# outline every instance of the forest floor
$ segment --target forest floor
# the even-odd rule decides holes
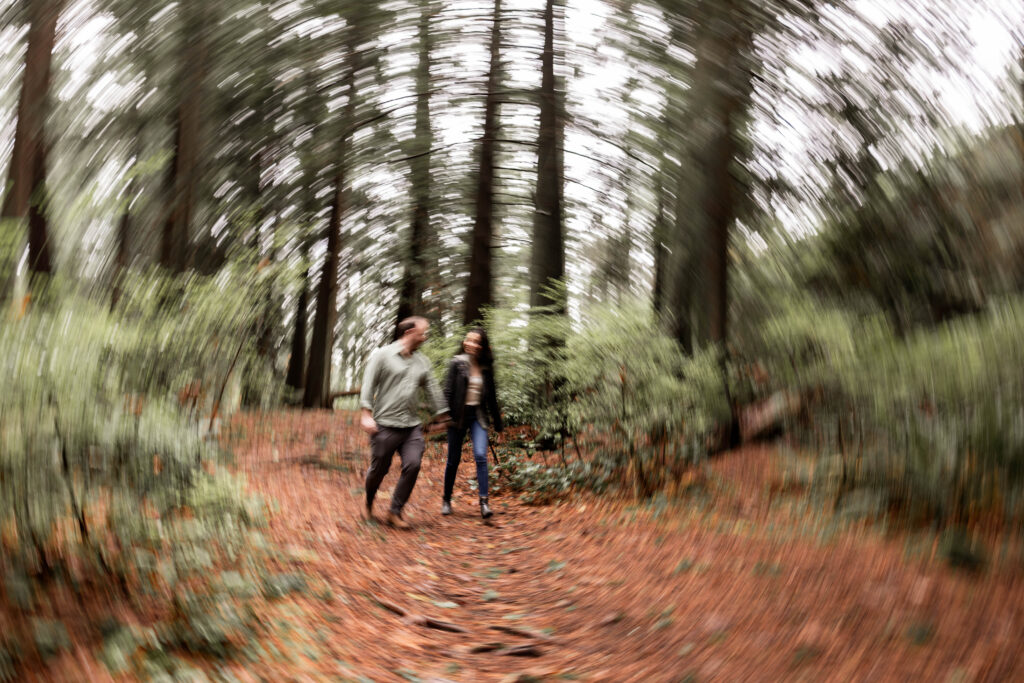
[[[252,603],[266,632],[247,657],[223,663],[192,659],[212,680],[271,681],[851,681],[1024,681],[1020,636],[1024,629],[1024,556],[1018,534],[989,538],[989,563],[976,574],[953,569],[941,559],[935,534],[897,531],[829,515],[801,489],[787,486],[786,465],[773,446],[754,446],[713,458],[708,471],[677,499],[640,503],[582,494],[552,506],[527,506],[509,492],[491,497],[496,515],[484,524],[468,482],[473,476],[472,458],[464,458],[451,517],[439,515],[444,450],[439,442],[428,442],[421,473],[406,514],[414,527],[406,532],[360,519],[368,444],[348,413],[292,413],[240,417],[233,423],[235,466],[246,475],[251,489],[272,503],[265,537],[278,548],[274,570],[307,576],[307,590]],[[78,647],[36,673],[40,679],[102,678],[106,671]],[[398,470],[397,459],[377,500],[378,519],[383,517]]]

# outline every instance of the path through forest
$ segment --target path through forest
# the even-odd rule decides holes
[[[243,441],[236,446],[237,460],[255,490],[278,503],[267,533],[287,551],[281,570],[302,571],[323,581],[324,590],[266,605],[267,614],[297,639],[276,645],[283,655],[233,669],[236,675],[274,680],[593,680],[597,681],[768,680],[1010,680],[1024,676],[1018,641],[1024,622],[1020,550],[1015,545],[981,575],[967,575],[944,566],[928,536],[883,535],[876,525],[836,526],[799,492],[781,493],[773,448],[748,448],[714,460],[708,477],[681,503],[634,504],[585,496],[551,507],[529,507],[509,495],[496,495],[493,525],[480,521],[468,483],[473,467],[462,466],[453,517],[439,515],[443,457],[441,443],[430,443],[408,511],[414,530],[401,531],[360,521],[361,481],[368,449],[350,414],[287,413],[236,422]],[[377,502],[384,511],[398,461]]]

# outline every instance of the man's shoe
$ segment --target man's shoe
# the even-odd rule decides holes
[[[491,517],[493,514],[493,512],[489,506],[487,497],[482,497],[479,499],[480,505],[480,509],[482,518],[486,519]]]
[[[451,515],[453,513],[450,501],[445,500],[442,504],[441,513],[443,515]]]
[[[367,503],[362,509],[362,517],[365,522],[374,522],[375,520],[373,513],[372,503]]]
[[[397,529],[406,530],[412,528],[409,523],[402,519],[401,514],[397,514],[393,512],[389,512],[387,516],[387,523],[391,526]]]

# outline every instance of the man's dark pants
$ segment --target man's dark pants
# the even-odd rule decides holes
[[[367,507],[371,506],[379,486],[389,470],[395,451],[399,453],[401,460],[401,474],[393,492],[390,510],[393,514],[400,515],[416,483],[425,446],[423,431],[420,425],[404,428],[396,428],[379,425],[379,431],[371,437],[371,463],[367,472],[365,484]]]

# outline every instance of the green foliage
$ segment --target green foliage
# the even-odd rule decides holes
[[[546,502],[576,487],[603,489],[613,480],[626,483],[641,495],[648,495],[669,483],[688,466],[704,457],[711,432],[730,416],[714,349],[689,358],[659,329],[653,316],[637,301],[618,307],[593,307],[575,329],[565,316],[534,315],[527,319],[512,310],[496,309],[489,311],[486,325],[494,352],[498,397],[507,425],[528,425],[537,431],[533,447],[545,445],[565,451],[567,437],[586,444],[584,458],[549,466],[510,457],[508,463],[498,469],[507,476],[506,486],[525,495],[530,502]],[[459,330],[456,337],[431,342],[427,351],[441,374],[465,330]]]
[[[682,468],[703,458],[708,437],[717,426],[730,418],[722,378],[715,359],[718,352],[712,348],[687,358],[675,342],[660,331],[652,314],[637,304],[616,308],[601,308],[590,311],[583,330],[569,338],[567,346],[564,393],[572,423],[586,428],[594,437],[596,457],[606,460],[611,469],[631,471],[636,491],[647,496],[681,473]]]
[[[247,496],[242,479],[218,467],[221,456],[216,441],[209,438],[206,411],[218,399],[224,412],[232,372],[253,354],[253,314],[241,282],[251,275],[238,263],[215,277],[174,282],[156,274],[133,276],[127,294],[114,312],[73,292],[29,306],[26,313],[0,327],[0,379],[6,389],[0,397],[0,527],[10,531],[1,564],[43,574],[79,567],[76,571],[97,572],[127,591],[170,596],[181,585],[202,577],[218,561],[238,561],[246,551],[245,529],[262,523],[261,504]],[[217,652],[224,643],[214,627],[223,616],[216,610],[200,616],[184,613],[165,645]],[[181,405],[179,391],[186,380],[210,387],[208,401],[198,396],[195,405]]]
[[[902,503],[924,506],[924,512],[944,520],[963,521],[977,509],[1000,507],[1005,514],[1024,514],[1021,504],[1024,480],[1024,380],[1014,371],[1024,360],[1024,301],[1014,300],[997,306],[982,316],[958,319],[936,330],[918,332],[904,342],[890,341],[877,344],[835,368],[837,378],[857,412],[859,438],[864,444],[864,476],[883,482]]]
[[[506,453],[499,464],[493,467],[492,476],[496,483],[492,486],[495,491],[503,489],[509,492],[518,494],[519,498],[527,504],[536,505],[545,505],[561,498],[575,490],[586,489],[602,493],[608,486],[608,473],[600,463],[575,460],[562,464],[549,465],[538,460],[529,459],[518,453]]]
[[[803,296],[776,303],[777,312],[762,327],[760,348],[746,347],[744,353],[763,360],[774,388],[798,389],[803,395],[807,419],[793,426],[823,454],[826,477],[837,499],[860,486],[882,492],[888,502],[900,505],[916,517],[960,524],[984,509],[1014,516],[1024,513],[1024,382],[1015,370],[1024,360],[1024,300],[1014,299],[995,304],[985,314],[955,319],[935,328],[920,330],[898,339],[886,320],[878,316],[865,318],[817,304]]]
[[[282,384],[274,379],[272,366],[257,361],[261,316],[264,310],[257,302],[267,301],[273,291],[286,287],[294,277],[294,271],[280,264],[259,265],[254,258],[241,255],[212,276],[193,275],[186,278],[169,278],[156,270],[129,274],[124,283],[125,295],[119,303],[117,314],[134,325],[118,332],[120,350],[123,355],[122,378],[127,390],[149,393],[177,392],[187,385],[197,383],[211,403],[224,398],[220,395],[230,380],[244,380],[245,386],[263,388],[257,403],[265,405],[277,404]]]

